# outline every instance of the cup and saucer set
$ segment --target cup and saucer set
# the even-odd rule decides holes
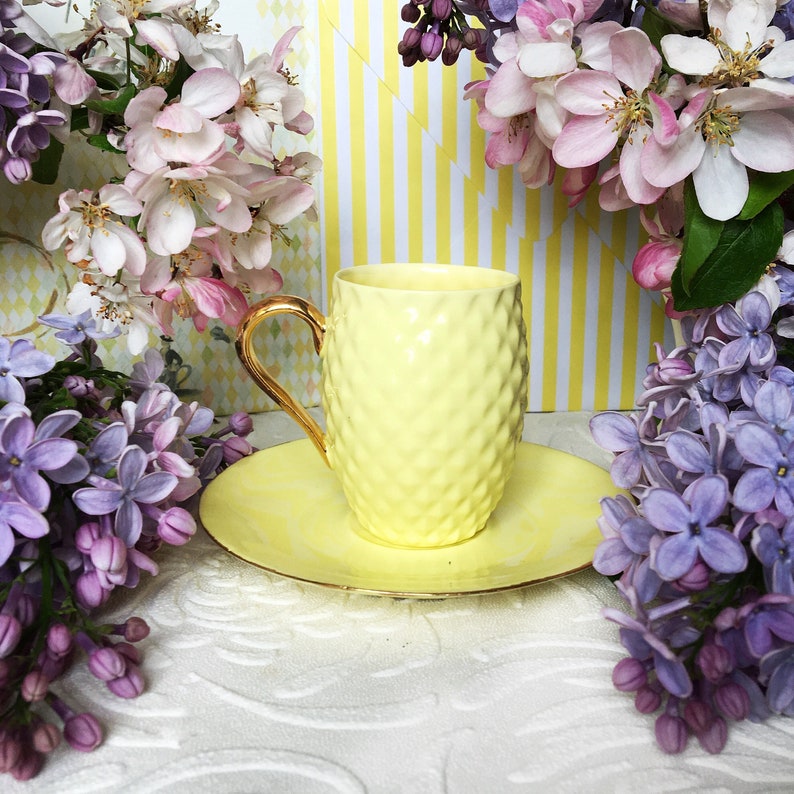
[[[200,504],[201,522],[211,537],[231,554],[269,571],[303,582],[376,595],[416,598],[444,598],[513,589],[574,573],[589,566],[602,536],[597,526],[601,499],[619,492],[604,469],[567,453],[521,440],[527,397],[528,364],[520,282],[515,274],[483,268],[429,264],[362,265],[338,271],[334,278],[329,317],[302,298],[275,295],[251,307],[237,330],[237,352],[255,382],[301,425],[308,438],[265,449],[235,463],[207,486]],[[252,334],[261,321],[285,312],[307,321],[322,362],[321,398],[326,431],[267,372],[256,353]]]

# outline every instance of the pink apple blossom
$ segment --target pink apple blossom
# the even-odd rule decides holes
[[[142,174],[132,170],[124,181],[145,206],[139,220],[139,231],[145,231],[149,247],[156,254],[165,255],[178,253],[186,249],[197,231],[197,226],[218,226],[240,234],[252,227],[248,191],[241,185],[251,166],[233,155],[227,154],[204,166],[195,165],[178,168],[163,167],[150,174]]]
[[[212,119],[226,112],[236,103],[240,95],[240,86],[236,79],[223,69],[210,68],[194,73],[184,82],[180,101],[165,104],[166,92],[160,86],[153,86],[139,93],[128,105],[124,119],[130,129],[125,138],[128,162],[134,169],[150,174],[171,162],[198,165],[210,164],[224,154],[226,137],[223,126]]]
[[[645,142],[651,134],[651,115],[647,91],[659,75],[662,60],[645,33],[635,28],[627,28],[615,33],[609,38],[609,47],[612,53],[613,72],[579,70],[563,76],[556,84],[556,97],[560,105],[573,115],[565,125],[553,145],[553,153],[556,163],[569,168],[590,166],[601,161],[620,144],[620,176],[630,199],[637,204],[651,204],[662,195],[663,190],[649,183],[640,170],[639,161]]]

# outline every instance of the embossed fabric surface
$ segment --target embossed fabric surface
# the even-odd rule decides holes
[[[352,594],[294,582],[262,571],[229,556],[202,532],[188,546],[159,554],[160,575],[114,601],[103,618],[140,614],[153,629],[143,644],[147,692],[131,702],[114,698],[81,666],[63,680],[64,696],[95,712],[108,729],[105,744],[88,756],[63,748],[54,752],[40,776],[26,785],[2,778],[4,792],[192,792],[451,794],[521,792],[708,792],[791,791],[794,786],[794,721],[777,717],[762,725],[733,725],[725,753],[710,757],[694,743],[681,757],[666,756],[654,746],[652,720],[635,713],[631,698],[612,689],[611,668],[623,654],[615,627],[599,617],[602,605],[621,605],[611,583],[591,570],[564,579],[511,592],[436,601],[399,600]],[[528,415],[524,437],[605,464],[609,459],[588,439],[586,414]],[[257,416],[257,440],[261,446],[291,439],[299,434],[282,414]]]

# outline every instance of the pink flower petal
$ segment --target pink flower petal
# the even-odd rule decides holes
[[[605,116],[576,116],[567,123],[554,144],[552,149],[555,161],[563,167],[572,168],[588,166],[599,162],[611,152],[618,140],[618,132],[613,125],[609,124]]]
[[[195,109],[206,118],[211,119],[227,111],[236,103],[240,96],[240,85],[237,79],[224,69],[216,68],[207,68],[196,72],[187,79],[182,87],[181,103]]]
[[[485,96],[485,108],[494,115],[501,118],[510,118],[529,111],[535,106],[535,96],[532,86],[532,80],[525,75],[519,68],[516,62],[511,60],[502,64],[490,80]]]

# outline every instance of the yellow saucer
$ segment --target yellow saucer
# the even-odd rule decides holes
[[[573,455],[529,443],[520,443],[514,471],[503,498],[483,531],[468,541],[438,549],[402,549],[378,544],[361,536],[334,473],[324,464],[308,438],[266,449],[235,463],[208,485],[200,502],[200,518],[208,534],[227,551],[266,570],[301,581],[376,595],[429,598],[474,594],[516,588],[573,573],[589,566],[601,537],[595,521],[600,514],[599,499],[618,492],[606,471]]]

